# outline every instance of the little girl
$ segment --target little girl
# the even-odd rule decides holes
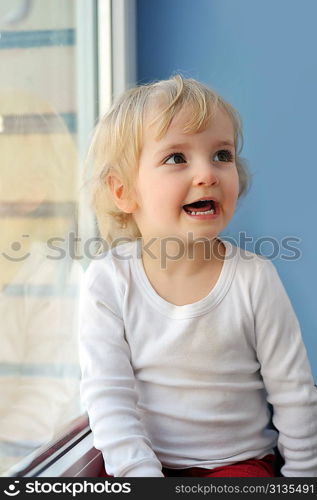
[[[199,82],[176,75],[171,79],[137,87],[124,93],[98,124],[91,150],[95,161],[93,202],[101,234],[109,248],[88,267],[82,292],[81,311],[80,351],[82,371],[82,398],[88,413],[96,447],[102,451],[107,473],[117,477],[156,476],[273,476],[274,449],[276,445],[284,460],[281,472],[284,476],[317,476],[317,394],[297,319],[285,290],[271,261],[263,257],[235,246],[219,236],[233,216],[238,198],[246,191],[248,184],[247,170],[238,154],[242,136],[238,113],[223,98]],[[273,429],[269,404],[273,409]]]

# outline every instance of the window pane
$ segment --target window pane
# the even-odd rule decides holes
[[[9,467],[51,439],[65,426],[82,412],[79,396],[79,366],[77,354],[77,317],[79,284],[83,271],[82,259],[75,259],[80,185],[80,152],[84,149],[79,139],[78,123],[82,105],[86,112],[94,104],[93,100],[81,104],[78,89],[78,64],[83,64],[78,54],[77,37],[78,2],[71,0],[2,0],[0,6],[1,35],[0,42],[1,73],[0,96],[0,304],[1,326],[0,349],[0,474],[4,474]],[[86,5],[94,6],[94,2],[87,1]]]

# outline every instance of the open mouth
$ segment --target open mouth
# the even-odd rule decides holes
[[[193,215],[206,215],[215,214],[217,209],[217,204],[218,203],[213,200],[201,200],[190,204],[184,205],[183,208],[188,214]]]

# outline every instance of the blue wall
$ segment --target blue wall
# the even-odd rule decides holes
[[[138,82],[143,83],[156,79],[167,78],[179,70],[184,76],[199,79],[214,88],[238,109],[243,120],[245,143],[242,155],[247,159],[253,179],[251,188],[247,196],[241,200],[234,218],[223,235],[233,237],[241,246],[272,258],[287,291],[299,320],[315,379],[317,382],[317,337],[316,296],[317,267],[316,258],[317,234],[316,228],[317,204],[317,153],[316,149],[317,117],[317,32],[316,28],[317,10],[316,0],[201,0],[138,0]],[[291,244],[300,251],[300,257],[288,261],[281,255],[292,256],[292,252],[284,250],[282,239],[291,236],[301,240]],[[278,255],[272,256],[273,244],[268,243],[256,248],[255,241],[262,237],[275,238]],[[254,239],[250,244],[240,244],[239,234],[241,230]]]

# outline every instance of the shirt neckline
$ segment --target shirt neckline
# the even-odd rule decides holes
[[[146,274],[141,257],[141,238],[136,241],[136,252],[133,252],[133,256],[132,260],[133,270],[137,279],[137,283],[145,294],[147,298],[156,309],[162,314],[172,318],[183,319],[198,316],[214,308],[224,297],[228,291],[234,276],[238,257],[238,248],[228,241],[218,237],[218,238],[224,245],[226,249],[222,268],[217,281],[214,286],[205,297],[193,303],[182,305],[176,305],[166,300],[157,293],[150,282]]]

